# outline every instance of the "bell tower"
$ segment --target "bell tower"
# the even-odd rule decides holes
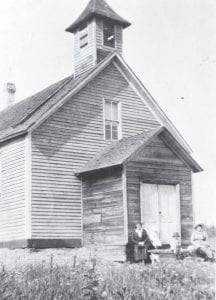
[[[123,29],[131,25],[129,22],[120,16],[103,0],[90,0],[90,1],[82,13],[66,30],[66,31],[74,34],[74,59],[75,77],[78,76],[89,69],[93,68],[111,52],[116,51],[121,55],[123,51]]]

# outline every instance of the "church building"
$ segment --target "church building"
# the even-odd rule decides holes
[[[179,232],[183,244],[189,243],[193,222],[192,178],[195,173],[203,170],[192,157],[190,147],[154,99],[123,58],[123,32],[132,24],[119,15],[103,0],[91,0],[81,14],[65,31],[74,35],[74,74],[50,86],[34,95],[7,108],[0,113],[0,247],[24,248],[77,247],[94,245],[108,251],[116,251],[124,257],[135,222],[142,222],[147,230],[157,231],[162,244],[171,244],[173,232]]]

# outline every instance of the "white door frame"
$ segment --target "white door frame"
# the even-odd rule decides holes
[[[175,186],[176,194],[176,198],[177,204],[176,202],[177,216],[178,218],[177,222],[177,226],[178,230],[177,231],[181,238],[181,214],[180,195],[180,186],[179,182],[170,180],[171,181],[157,180],[141,179],[140,182],[140,207],[141,221],[143,220],[142,211],[142,192],[141,185],[144,184],[164,185],[170,185]],[[158,215],[159,221],[158,219],[159,229],[159,233],[160,231],[160,215],[158,211]],[[160,208],[159,206],[159,210],[160,212]],[[160,206],[160,203],[159,204]]]

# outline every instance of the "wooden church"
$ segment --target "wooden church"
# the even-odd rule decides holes
[[[179,232],[183,243],[188,243],[193,223],[192,174],[203,170],[192,157],[190,148],[186,142],[144,86],[123,59],[123,30],[130,26],[129,22],[120,16],[103,0],[91,0],[78,19],[65,30],[74,34],[74,59],[75,69],[74,74],[54,84],[32,96],[0,112],[0,247],[34,247],[38,248],[59,247],[74,247],[94,245],[110,250],[118,248],[124,255],[126,246],[130,241],[130,235],[135,223],[141,221],[147,229],[157,231],[163,244],[169,244],[174,232]]]

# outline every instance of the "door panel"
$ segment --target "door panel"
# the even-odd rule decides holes
[[[172,185],[158,185],[158,191],[160,215],[160,238],[162,243],[167,243],[171,244],[172,242],[172,236],[174,232],[179,231],[178,221],[178,210],[177,195],[176,186]]]
[[[148,184],[144,183],[142,184],[141,185],[141,221],[144,225],[144,227],[148,232],[150,231],[154,232],[155,231],[159,232],[159,215],[158,213],[159,209],[158,205],[159,201],[158,196],[158,188],[156,184]]]
[[[149,233],[157,231],[161,240],[162,244],[172,244],[172,236],[175,231],[180,232],[180,212],[179,191],[178,186],[174,185],[165,185],[155,184],[141,183],[141,220],[144,226]]]

